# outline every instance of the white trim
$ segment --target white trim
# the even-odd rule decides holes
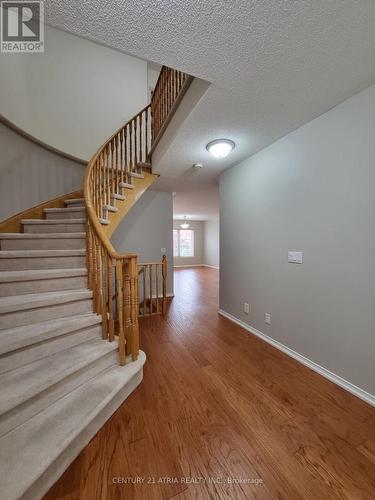
[[[167,293],[166,296],[166,298],[174,298],[174,293]],[[157,298],[157,297],[156,293],[154,294],[152,294],[152,298],[155,299]],[[159,293],[159,297],[158,298],[161,299],[163,298],[163,295]],[[142,299],[141,304],[143,301]],[[147,300],[147,297],[146,298]]]
[[[202,264],[203,268],[204,267],[210,268],[218,270],[221,269],[217,266],[214,266],[205,264]]]
[[[198,267],[202,267],[205,265],[201,264],[189,264],[191,265],[187,264],[189,265],[175,265],[172,267],[177,268],[183,268]]]
[[[255,335],[273,346],[321,375],[349,392],[373,406],[375,406],[375,396],[358,387],[334,373],[316,363],[265,334],[232,315],[221,309],[218,309],[218,313],[224,317],[240,326],[249,332]]]

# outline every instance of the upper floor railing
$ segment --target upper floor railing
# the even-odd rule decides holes
[[[120,254],[115,251],[104,228],[110,222],[109,214],[116,210],[116,202],[125,202],[125,190],[133,187],[133,178],[142,177],[142,169],[151,167],[151,155],[192,79],[189,75],[163,66],[149,105],[142,110],[112,135],[99,149],[90,161],[86,169],[84,184],[84,194],[87,211],[87,252],[88,286],[93,290],[94,308],[97,313],[102,315],[103,338],[113,341],[118,334],[120,365],[125,364],[127,355],[131,355],[133,360],[137,359],[139,348],[139,332],[138,317],[140,310],[138,295],[138,286],[139,278],[136,254]],[[160,308],[158,290],[149,297],[143,301],[143,312],[159,312],[165,311],[166,284],[166,275],[163,274],[162,287],[162,303]],[[166,274],[166,259],[160,267]],[[150,267],[143,266],[143,273],[150,272]],[[160,281],[153,281],[151,273],[151,287]]]
[[[174,113],[194,77],[180,71],[164,66],[163,66],[152,95],[151,104],[152,126],[152,149],[155,148]]]

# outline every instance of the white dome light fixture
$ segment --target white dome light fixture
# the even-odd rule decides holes
[[[186,216],[184,218],[184,223],[180,224],[180,227],[183,229],[187,229],[191,226],[189,225],[191,224],[187,223]]]
[[[207,144],[206,149],[216,158],[224,158],[234,149],[235,145],[236,144],[232,141],[227,139],[217,139]]]

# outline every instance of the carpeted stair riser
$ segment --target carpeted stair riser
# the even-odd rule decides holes
[[[20,257],[16,256],[5,256],[0,251],[0,271],[16,271],[25,270],[48,269],[60,269],[81,268],[86,266],[86,257],[84,251],[77,250],[73,250],[74,254],[59,255],[43,256]]]
[[[45,384],[41,380],[40,389],[35,395],[34,391],[26,392],[19,398],[14,398],[12,402],[6,405],[7,400],[3,406],[9,408],[0,414],[0,437],[10,430],[23,423],[35,415],[85,382],[95,377],[103,371],[108,369],[112,366],[117,364],[117,355],[114,344],[106,343],[107,345],[103,348],[97,349],[95,356],[87,356],[87,359],[80,359],[78,363],[72,363],[71,369],[66,371],[62,376],[50,381]],[[67,357],[72,349],[80,349],[93,342],[93,340],[64,351]],[[12,372],[6,372],[0,376],[0,381],[5,379]],[[19,371],[23,371],[30,365],[25,365],[18,368]],[[62,356],[64,352],[56,354],[50,358],[52,364],[54,356]],[[94,341],[100,342],[104,344],[105,341]],[[39,360],[34,363],[38,363],[43,360]]]
[[[0,232],[0,250],[53,250],[86,249],[86,239],[84,233],[68,233],[58,234],[51,233],[51,236],[38,234],[34,233],[28,234],[23,233],[3,236]],[[64,234],[68,235],[64,238]]]
[[[37,222],[30,223],[28,222],[23,223],[23,229],[25,233],[63,233],[86,232],[86,222],[79,218],[79,222],[73,219],[63,219],[59,220],[48,220]]]
[[[101,324],[97,324],[97,325],[75,331],[28,346],[22,349],[19,349],[0,356],[0,374],[19,367],[26,364],[56,353],[87,341],[95,339],[100,339],[102,335],[102,329]],[[0,333],[0,340],[1,338],[1,331]]]
[[[6,283],[0,283],[0,297],[24,294],[33,293],[41,293],[51,291],[77,290],[85,288],[87,285],[87,274],[81,276],[63,277],[56,278],[21,281],[17,281]]]
[[[75,207],[74,206],[69,208],[57,209],[44,209],[45,218],[48,220],[55,219],[53,220],[60,219],[84,219],[86,216],[86,212],[85,208]]]
[[[16,311],[4,314],[0,314],[0,329],[26,325],[63,317],[68,317],[73,315],[84,314],[92,312],[92,300],[90,299],[77,300],[67,303],[45,306],[47,307],[36,307],[38,308],[22,311]]]

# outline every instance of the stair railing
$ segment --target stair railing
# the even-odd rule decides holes
[[[193,79],[192,76],[180,71],[164,66],[163,66],[160,73],[154,90],[152,96],[151,103],[152,125],[152,152],[155,148],[169,123]]]
[[[152,152],[176,109],[192,78],[184,73],[163,66],[150,103],[135,116],[113,134],[99,149],[90,161],[86,169],[84,184],[84,195],[87,211],[87,230],[86,234],[87,254],[88,286],[93,292],[94,311],[102,316],[102,337],[112,342],[118,334],[120,366],[125,364],[127,355],[136,361],[139,351],[139,327],[138,276],[137,254],[128,253],[120,254],[115,251],[104,228],[109,222],[108,213],[113,210],[116,200],[124,200],[123,192],[131,184],[134,177],[141,172],[146,163],[149,167]],[[162,283],[162,302],[161,311],[165,312],[166,276],[167,265],[165,258],[161,266],[163,278]],[[155,307],[159,310],[159,296]]]
[[[138,264],[138,292],[139,316],[143,317],[166,313],[167,299],[167,259],[165,254],[161,262],[142,263]]]

